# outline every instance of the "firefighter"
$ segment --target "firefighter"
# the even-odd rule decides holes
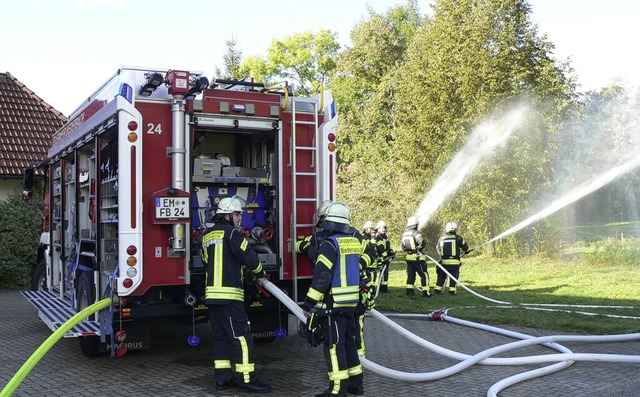
[[[371,283],[374,284],[377,282],[377,256],[375,236],[373,233],[374,231],[374,226],[372,221],[366,221],[363,226],[362,231],[362,235],[365,240],[370,248],[371,255],[371,259],[370,266],[366,270],[368,274],[371,279]]]
[[[318,249],[324,238],[327,232],[326,232],[320,227],[320,223],[324,220],[325,214],[327,209],[332,202],[331,200],[325,200],[319,206],[314,215],[314,234],[307,236],[299,236],[296,242],[295,247],[297,254],[307,254],[313,265],[317,259]]]
[[[415,216],[408,218],[406,229],[402,236],[401,247],[406,254],[407,273],[406,292],[407,296],[415,296],[414,286],[416,279],[416,272],[420,277],[423,297],[431,297],[429,289],[429,282],[426,262],[422,253],[426,247],[426,242],[418,230],[419,218]]]
[[[441,258],[439,262],[451,275],[457,279],[459,278],[462,253],[469,254],[472,250],[464,240],[463,237],[457,234],[458,225],[456,221],[446,222],[445,229],[445,234],[439,240],[436,248]],[[447,274],[439,267],[436,268],[437,280],[433,293],[436,294],[442,294],[447,276]],[[457,284],[453,279],[449,279],[448,294],[455,295],[457,291]]]
[[[313,337],[320,329],[324,346],[324,355],[328,368],[329,388],[315,397],[345,396],[349,393],[360,395],[364,394],[363,383],[363,374],[355,342],[356,322],[354,312],[359,300],[360,270],[359,263],[363,244],[352,234],[354,229],[350,227],[351,214],[349,208],[344,203],[334,202],[327,209],[326,216],[320,225],[328,234],[320,246],[311,284],[302,307],[308,320],[310,342],[312,346],[318,341]]]
[[[202,240],[202,258],[207,264],[207,280],[205,296],[205,302],[208,306],[213,338],[214,366],[216,381],[216,390],[224,390],[237,386],[239,391],[257,393],[267,393],[271,391],[270,386],[260,381],[254,374],[253,351],[253,339],[244,305],[243,276],[243,265],[255,277],[266,277],[256,252],[251,248],[239,229],[244,203],[238,196],[221,198],[214,216],[215,225],[205,231]],[[235,364],[236,379],[232,371],[232,359]]]
[[[376,233],[375,237],[377,256],[377,265],[379,276],[379,282],[381,283],[379,291],[382,292],[388,292],[389,267],[392,260],[395,256],[395,251],[391,249],[391,243],[387,236],[387,224],[383,221],[379,221],[376,226],[377,233]],[[384,274],[382,272],[384,268]]]
[[[364,236],[358,232],[355,228],[350,227],[349,234],[355,237],[361,242],[362,250],[359,264],[361,276],[360,287],[360,299],[357,305],[354,313],[357,326],[355,336],[357,349],[359,356],[365,357],[365,344],[363,331],[364,327],[364,320],[366,312],[372,310],[375,306],[374,293],[374,289],[371,272],[375,270],[375,264],[376,250],[374,245],[371,240],[371,233],[374,224],[370,222],[369,236]],[[325,219],[327,210],[332,201],[326,200],[320,204],[314,216],[315,231],[313,235],[304,237],[299,237],[296,243],[296,253],[301,254],[306,253],[315,265],[317,257],[318,247],[330,231],[323,230],[320,226],[321,222]]]

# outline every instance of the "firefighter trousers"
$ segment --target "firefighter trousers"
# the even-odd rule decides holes
[[[416,274],[420,277],[421,285],[423,291],[429,292],[429,283],[428,279],[427,266],[425,260],[420,260],[412,261],[406,260],[407,267],[406,271],[407,273],[407,277],[406,286],[407,294],[413,295],[415,280],[416,282]]]
[[[242,383],[248,383],[254,380],[253,341],[247,314],[244,308],[244,303],[239,301],[218,305],[208,305],[212,334],[215,376],[217,381],[226,382],[233,378],[232,361],[235,366],[238,381]]]
[[[436,268],[437,280],[434,290],[435,293],[439,293],[443,292],[444,287],[446,279],[448,278],[447,274],[438,267]],[[447,272],[457,279],[459,279],[460,269],[460,265],[443,265]],[[453,279],[449,278],[449,292],[455,294],[456,290],[457,283]]]
[[[362,387],[363,381],[363,373],[357,350],[355,335],[357,331],[356,318],[353,311],[333,313],[331,316],[323,316],[320,320],[324,342],[324,355],[328,370],[329,383],[329,387],[325,394],[341,396],[346,396],[348,387],[358,388]]]

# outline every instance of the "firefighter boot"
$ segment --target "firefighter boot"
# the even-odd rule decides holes
[[[251,382],[245,383],[238,383],[238,391],[242,392],[255,393],[271,393],[271,388],[269,385],[262,382],[259,379],[255,378]]]
[[[358,385],[360,386],[349,386],[347,390],[348,393],[351,394],[361,396],[359,395],[364,395],[364,388],[362,384]]]
[[[224,381],[216,381],[216,390],[221,391],[237,386],[237,381],[233,378],[228,379],[230,380]]]
[[[414,291],[413,287],[411,288],[406,288],[406,295],[409,296],[413,296],[415,295],[415,291]]]
[[[423,294],[423,297],[427,298],[431,298],[433,295],[429,293],[429,291],[428,287],[424,287],[422,294]]]

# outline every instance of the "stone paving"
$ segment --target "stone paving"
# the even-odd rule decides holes
[[[202,338],[202,344],[195,348],[187,346],[186,339],[192,328],[158,323],[154,328],[151,350],[131,352],[122,358],[100,357],[87,359],[81,355],[77,339],[60,340],[35,367],[16,390],[13,396],[128,396],[247,396],[233,391],[218,392],[214,389],[209,325],[197,325],[197,332]],[[640,396],[640,364],[601,362],[575,362],[572,366],[555,373],[516,384],[499,393],[499,397],[563,396],[592,396],[625,397]],[[273,387],[273,397],[313,396],[325,389],[327,383],[325,366],[321,348],[309,348],[304,337],[296,334],[297,319],[290,315],[289,328],[291,335],[284,339],[255,346],[257,375]],[[426,382],[409,382],[386,378],[365,368],[365,396],[381,397],[394,396],[448,396],[465,397],[486,396],[489,388],[501,379],[550,364],[506,366],[493,366],[477,364],[445,378]],[[36,309],[16,290],[0,290],[0,304],[2,316],[0,323],[0,343],[4,351],[0,356],[0,391],[29,357],[52,333],[38,318]],[[386,367],[408,372],[429,372],[445,369],[459,362],[421,347],[396,333],[376,319],[369,316],[366,323],[367,358]],[[435,344],[466,354],[473,354],[514,340],[507,337],[446,322],[404,317],[391,317],[393,321]],[[610,343],[561,343],[574,352],[593,353],[640,354],[640,341]],[[536,345],[499,355],[506,357],[557,353],[545,347]],[[538,329],[511,329],[534,336],[544,336]]]

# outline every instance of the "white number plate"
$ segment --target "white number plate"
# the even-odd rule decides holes
[[[155,215],[156,219],[189,219],[190,215],[189,216],[190,201],[189,197],[155,197]]]

